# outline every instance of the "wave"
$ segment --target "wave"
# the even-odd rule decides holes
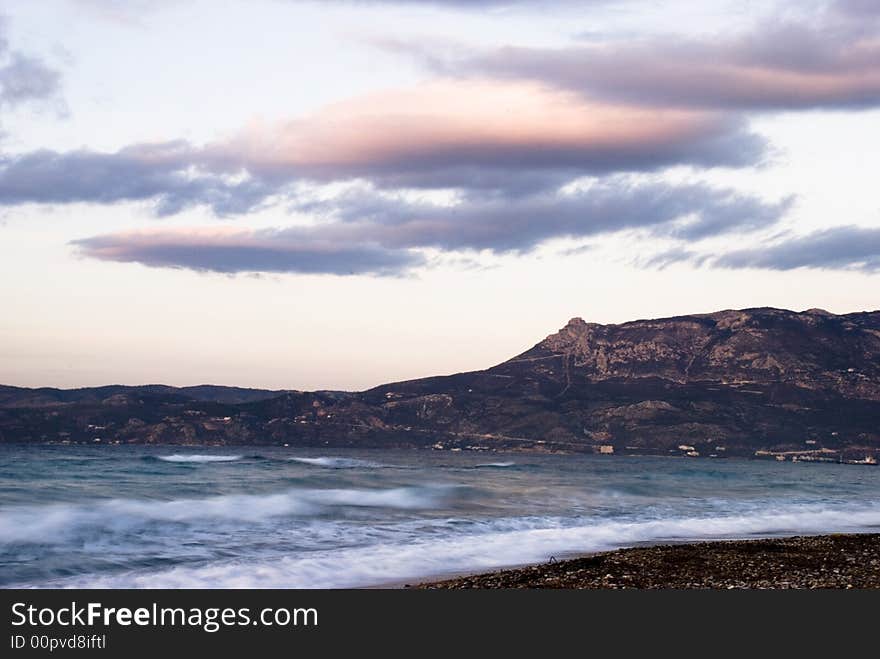
[[[629,522],[602,520],[571,526],[531,526],[524,520],[498,520],[497,529],[489,522],[486,531],[403,543],[385,542],[364,546],[307,552],[298,556],[277,557],[270,560],[239,560],[199,566],[180,566],[158,572],[133,572],[111,575],[86,575],[45,584],[52,587],[95,588],[340,588],[400,583],[404,581],[546,561],[549,556],[600,551],[646,543],[861,531],[880,528],[880,509],[875,502],[872,509],[793,507],[763,514],[647,520]]]
[[[288,460],[310,465],[334,469],[369,468],[379,468],[386,467],[386,465],[376,462],[365,460],[337,457],[317,457],[313,458],[307,457],[293,457]]]
[[[153,500],[115,499],[79,504],[51,504],[39,506],[19,506],[0,509],[0,545],[32,543],[43,544],[63,544],[84,536],[99,534],[141,532],[148,525],[158,523],[180,523],[193,524],[223,520],[248,523],[258,523],[275,517],[316,515],[334,507],[365,507],[408,510],[431,509],[448,498],[454,486],[424,486],[380,489],[294,489],[278,493],[257,495],[226,495],[197,499]]]
[[[189,463],[230,462],[242,459],[243,455],[224,455],[202,454],[175,454],[166,456],[157,456],[158,459],[166,462]]]
[[[483,463],[475,465],[475,468],[505,468],[512,467],[516,465],[516,463],[511,461],[512,462],[499,462]]]

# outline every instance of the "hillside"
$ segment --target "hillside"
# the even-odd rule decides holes
[[[131,442],[197,444],[280,444],[316,446],[425,447],[480,450],[583,451],[648,454],[738,455],[813,460],[855,459],[880,454],[880,312],[835,315],[818,309],[801,312],[764,308],[601,325],[577,318],[524,353],[487,370],[387,384],[364,392],[271,392],[209,387],[178,389],[168,387],[104,388],[79,391],[0,389],[0,442]]]

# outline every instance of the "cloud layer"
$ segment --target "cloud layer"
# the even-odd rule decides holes
[[[647,172],[675,165],[702,167],[751,165],[763,156],[765,141],[749,132],[742,121],[718,113],[632,108],[628,106],[586,103],[571,93],[548,90],[536,83],[436,82],[409,90],[387,91],[332,105],[309,117],[277,124],[254,124],[232,139],[197,147],[183,141],[134,145],[110,154],[85,150],[63,153],[45,150],[0,159],[0,204],[153,201],[159,215],[171,215],[194,205],[208,205],[218,216],[249,212],[273,195],[288,195],[293,183],[319,184],[360,179],[387,189],[411,188],[493,190],[510,198],[555,188],[577,177],[626,171]]]
[[[851,226],[843,226],[816,232],[758,248],[732,251],[719,257],[715,262],[716,266],[730,268],[758,268],[780,270],[789,270],[802,267],[832,269],[841,268],[880,271],[880,229]]]
[[[673,165],[738,166],[752,164],[761,156],[764,142],[746,129],[743,122],[720,113],[649,108],[586,101],[569,92],[550,89],[538,82],[438,81],[403,90],[386,91],[331,105],[309,118],[276,125],[255,125],[225,146],[215,145],[214,156],[243,164],[253,170],[327,180],[363,177],[394,187],[459,187],[480,179],[479,172],[511,173],[556,170],[580,175],[627,171],[648,171]]]
[[[489,250],[495,252],[526,252],[553,238],[579,238],[631,229],[650,229],[653,233],[688,239],[695,239],[737,231],[749,231],[773,225],[784,213],[792,200],[771,204],[730,190],[701,185],[672,185],[659,182],[638,182],[626,177],[611,177],[593,181],[583,189],[570,192],[546,191],[512,199],[491,195],[476,195],[449,206],[410,202],[368,193],[348,193],[329,201],[311,204],[305,209],[336,220],[332,233],[347,240],[372,238],[389,247],[427,247],[445,250]]]
[[[719,254],[698,253],[688,249],[678,248],[660,254],[644,263],[647,267],[663,267],[679,262],[733,269],[751,268],[783,271],[801,268],[861,270],[867,272],[880,272],[880,228],[852,226],[840,226],[799,236],[786,235],[775,241],[759,247],[727,251]]]
[[[677,248],[648,261],[654,266],[685,260],[721,267],[876,267],[876,241],[850,226],[712,257],[694,255],[695,242],[722,235],[745,234],[774,226],[792,208],[792,197],[774,201],[702,184],[671,184],[656,176],[671,168],[755,167],[764,163],[770,146],[748,126],[756,112],[880,108],[880,11],[867,0],[836,0],[813,22],[765,21],[747,33],[708,38],[651,37],[577,44],[557,49],[512,47],[447,54],[411,47],[436,77],[410,88],[375,92],[323,107],[311,115],[273,123],[255,122],[229,137],[198,145],[183,141],[130,145],[115,152],[42,150],[0,157],[0,205],[142,202],[164,217],[203,205],[219,216],[240,216],[272,205],[310,218],[311,224],[270,229],[182,229],[113,233],[74,241],[80,253],[93,258],[217,272],[267,271],[308,273],[396,275],[427,264],[427,252],[525,253],[553,239],[592,237],[631,229],[677,242]],[[47,98],[58,92],[58,75],[36,60],[8,49],[0,23],[0,106]],[[413,1],[409,4],[472,5],[458,0]],[[530,3],[484,0],[482,6]]]
[[[102,153],[85,150],[63,153],[45,150],[0,158],[0,204],[47,203],[61,204],[82,202],[108,204],[124,201],[150,201],[155,203],[156,213],[160,216],[175,214],[193,205],[208,205],[218,215],[243,213],[253,209],[278,187],[263,181],[226,175],[221,172],[209,171],[200,166],[198,151],[184,141],[155,145],[135,145],[113,153]]]
[[[854,109],[880,106],[880,41],[875,30],[866,30],[865,19],[870,10],[853,2],[849,12],[834,14],[819,26],[789,22],[772,22],[743,35],[702,40],[689,39],[653,38],[623,43],[607,42],[553,49],[512,47],[461,55],[427,52],[419,46],[412,47],[430,67],[444,75],[483,76],[516,80],[535,80],[580,94],[587,99],[652,107],[738,111],[775,111],[825,108]]]
[[[775,223],[788,207],[788,200],[773,205],[730,191],[701,185],[675,186],[618,180],[598,180],[585,189],[573,192],[543,192],[514,200],[492,196],[464,199],[450,206],[410,202],[371,191],[350,192],[329,201],[313,202],[305,209],[328,219],[320,225],[256,231],[236,230],[213,231],[202,229],[110,234],[75,242],[82,253],[90,257],[116,261],[136,261],[150,266],[187,268],[223,272],[248,271],[398,274],[426,263],[420,252],[431,248],[442,251],[485,250],[495,253],[526,252],[551,239],[580,238],[637,228],[658,235],[691,239],[734,231],[758,229]]]
[[[339,245],[307,230],[190,229],[181,230],[156,230],[120,233],[79,240],[74,243],[83,255],[107,261],[134,262],[153,267],[165,267],[224,273],[251,272],[351,275],[356,274],[395,275],[423,263],[422,255],[404,250],[391,250],[366,242],[349,245]]]

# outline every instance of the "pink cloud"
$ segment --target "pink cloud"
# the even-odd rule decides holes
[[[840,13],[828,10],[815,24],[769,21],[741,34],[699,39],[654,38],[581,44],[559,48],[506,47],[482,52],[473,51],[462,56],[460,47],[451,57],[413,43],[408,50],[440,74],[464,79],[489,77],[509,81],[532,81],[572,92],[592,101],[631,106],[728,112],[877,107],[880,103],[880,40],[877,35],[877,11]],[[397,42],[392,47],[398,52],[406,48]]]
[[[503,169],[583,168],[601,170],[652,167],[703,156],[711,160],[714,142],[739,131],[739,125],[720,113],[689,110],[640,107],[618,103],[589,102],[573,92],[556,90],[535,82],[463,81],[444,80],[426,83],[410,89],[380,92],[327,106],[310,117],[274,123],[254,123],[234,139],[208,149],[221,160],[238,161],[253,169],[286,170],[321,179],[432,171],[458,167],[493,167]]]

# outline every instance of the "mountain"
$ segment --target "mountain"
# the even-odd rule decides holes
[[[363,392],[276,392],[204,387],[179,389],[157,386],[65,391],[0,388],[0,441],[220,444],[288,444],[292,446],[433,447],[443,449],[612,452],[616,453],[770,457],[775,459],[848,460],[880,454],[880,311],[837,315],[816,308],[800,313],[770,307],[603,325],[576,318],[522,354],[486,370],[388,384]]]
[[[126,396],[130,397],[158,395],[177,396],[183,399],[208,402],[233,403],[231,404],[250,402],[276,397],[286,393],[286,390],[268,390],[210,385],[201,385],[181,387],[154,384],[137,386],[109,385],[98,387],[72,389],[42,388],[33,389],[0,385],[0,408],[39,407],[67,404],[100,403],[115,396]]]

